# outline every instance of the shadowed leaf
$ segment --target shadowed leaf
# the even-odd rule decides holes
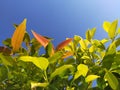
[[[10,55],[11,54],[11,50],[10,49],[6,47],[0,46],[0,53],[3,53],[5,55]]]
[[[111,72],[107,72],[104,77],[106,79],[113,90],[120,90],[118,89],[119,83],[117,79]]]
[[[72,73],[74,71],[74,67],[71,65],[64,65],[58,68],[51,74],[50,78],[52,79],[56,76],[59,75],[60,76],[64,76],[66,71],[69,69]]]

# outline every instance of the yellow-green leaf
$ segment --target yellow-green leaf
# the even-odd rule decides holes
[[[89,52],[91,52],[91,53],[95,51],[95,46],[93,45],[89,48]]]
[[[31,88],[40,87],[46,87],[50,84],[49,83],[45,83],[35,82],[31,82]]]
[[[113,39],[115,36],[118,23],[118,20],[114,20],[116,21],[113,21],[109,29],[108,30],[108,34],[111,39]]]
[[[107,33],[111,25],[111,23],[107,21],[106,20],[103,24],[103,28]]]
[[[107,38],[105,38],[101,40],[101,43],[104,44],[109,41]]]
[[[85,50],[87,49],[87,46],[84,40],[82,38],[79,43],[80,43],[81,48]]]
[[[100,77],[101,76],[95,75],[88,75],[85,79],[86,82],[89,82],[94,80]]]
[[[117,79],[111,72],[107,72],[104,77],[104,79],[108,81],[109,84],[113,90],[118,90],[119,83]]]
[[[52,73],[50,77],[51,79],[58,75],[60,76],[64,76],[66,71],[69,69],[72,73],[74,71],[74,67],[71,65],[64,65],[58,68]]]
[[[91,37],[90,30],[87,30],[86,33],[86,39],[89,41],[91,41]]]
[[[43,57],[39,57],[25,56],[21,56],[19,59],[25,62],[31,62],[35,65],[42,70],[46,70],[49,64],[48,59]]]
[[[22,43],[26,29],[26,21],[28,20],[24,19],[22,23],[17,27],[16,26],[16,30],[15,30],[11,40],[11,44],[14,52],[18,51]]]
[[[93,38],[96,31],[96,28],[92,28],[90,31],[91,39]]]
[[[85,77],[87,74],[88,70],[88,66],[83,64],[79,64],[77,67],[77,72],[75,73],[74,80],[81,76],[81,75]]]

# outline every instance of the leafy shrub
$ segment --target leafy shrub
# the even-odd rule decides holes
[[[108,37],[101,40],[94,39],[94,35],[96,31],[96,28],[92,28],[91,30],[87,30],[86,33],[86,39],[83,38],[77,35],[76,35],[72,38],[66,38],[66,40],[62,42],[55,48],[53,44],[52,43],[52,39],[48,37],[45,37],[33,31],[32,32],[33,36],[35,37],[31,39],[29,35],[26,30],[26,19],[24,19],[22,23],[18,25],[14,25],[16,30],[14,32],[12,38],[9,38],[3,41],[4,46],[0,46],[0,89],[3,90],[58,90],[119,90],[120,86],[120,52],[119,48],[120,42],[120,28],[118,28],[118,21],[116,20],[111,23],[106,21],[103,23],[103,27],[106,32],[108,33]],[[44,47],[46,53],[40,54],[41,51],[39,51],[41,47]],[[96,81],[96,86],[95,84],[93,88],[93,82]]]

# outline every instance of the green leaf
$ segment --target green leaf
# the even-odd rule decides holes
[[[86,39],[89,41],[91,41],[92,37],[93,38],[96,31],[96,28],[92,28],[91,30],[87,30],[86,33]]]
[[[13,66],[15,63],[13,59],[9,56],[5,56],[1,53],[0,52],[0,57],[2,61],[2,63],[6,66]]]
[[[116,21],[113,21],[109,29],[108,30],[108,36],[112,39],[114,39],[115,36],[118,23],[118,20],[114,20]]]
[[[100,77],[101,76],[95,75],[88,75],[85,79],[86,82],[90,82]]]
[[[57,62],[61,57],[62,59],[63,53],[59,51],[57,52],[53,55],[53,56],[48,59],[50,63],[54,63]]]
[[[113,90],[118,90],[119,84],[119,83],[117,79],[112,73],[108,71],[105,75],[104,78],[106,80],[107,80],[110,86]]]
[[[26,44],[26,46],[29,46],[30,42],[30,37],[28,33],[26,32],[24,36],[23,40]]]
[[[52,80],[55,76],[59,75],[60,76],[64,76],[66,71],[68,71],[68,68],[72,73],[74,71],[74,67],[71,65],[64,65],[60,67],[59,67],[56,69],[55,70],[51,75],[50,77]]]
[[[102,61],[102,67],[107,68],[109,70],[111,67],[114,60],[114,55],[105,55]]]
[[[98,48],[102,49],[100,50],[105,50],[105,46],[102,44],[104,43],[102,43],[98,40],[93,40],[92,43],[94,45]]]
[[[111,44],[110,45],[107,50],[106,53],[108,55],[112,55],[116,53],[116,43],[114,42]]]
[[[8,71],[6,67],[4,65],[0,65],[0,82],[1,82],[6,79],[7,79],[7,75]]]
[[[118,34],[120,34],[120,26],[117,31]]]
[[[36,57],[26,56],[22,56],[18,59],[23,61],[26,62],[31,62],[35,65],[42,70],[46,70],[49,64],[48,59],[43,57]]]
[[[46,87],[50,84],[49,83],[45,83],[35,82],[31,82],[31,89],[37,87]]]
[[[53,46],[51,42],[48,42],[50,43],[46,46],[45,50],[46,48],[46,53],[49,57],[53,55],[54,53],[54,51]]]
[[[75,35],[74,38],[74,40],[76,44],[80,42],[79,41],[81,40],[81,37],[77,35]]]
[[[114,62],[114,58],[116,53],[116,47],[114,42],[111,44],[110,45],[107,50],[104,57],[103,56],[102,65],[104,68],[110,69],[113,62]]]
[[[11,38],[8,38],[2,42],[3,44],[9,47],[13,47],[11,45]]]
[[[117,38],[114,42],[116,47],[120,46],[120,38]]]
[[[103,28],[107,33],[111,25],[111,23],[107,21],[106,20],[103,24]]]
[[[88,71],[88,66],[83,64],[79,64],[77,67],[77,72],[75,73],[74,80],[81,76],[81,75],[85,77],[87,75]]]

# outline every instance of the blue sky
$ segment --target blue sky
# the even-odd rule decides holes
[[[89,27],[90,29],[96,26],[97,30],[95,38],[100,39],[107,36],[105,32],[103,31],[102,26],[103,21],[112,21],[120,18],[120,0],[0,0],[0,34],[1,32],[0,39],[0,45],[3,43],[1,42],[7,38],[11,37],[15,29],[14,29],[13,25],[14,23],[18,24],[25,18],[27,18],[27,30],[30,34],[33,37],[31,33],[31,30],[33,30],[42,35],[47,36],[54,38],[54,39],[53,43],[56,45],[67,37],[72,37],[75,35],[79,35],[83,37],[85,37],[85,32]]]

